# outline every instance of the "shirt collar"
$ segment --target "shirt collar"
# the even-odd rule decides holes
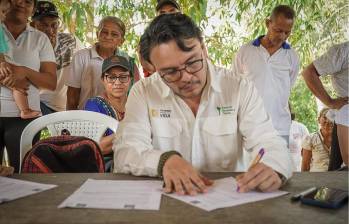
[[[39,30],[37,30],[28,24],[26,24],[26,28],[25,29],[20,35],[22,35],[24,33],[37,31]],[[5,23],[0,24],[2,25],[3,29],[7,32],[12,35],[9,30],[8,30],[6,25],[5,24]],[[40,30],[39,32],[41,32]]]
[[[259,47],[261,44],[261,39],[266,35],[262,35],[260,36],[253,41],[252,44],[253,45],[257,47]],[[290,43],[289,45],[287,42],[283,42],[282,44],[282,48],[285,49],[291,49]]]
[[[218,92],[221,92],[221,88],[216,77],[217,77],[218,74],[216,74],[217,72],[214,65],[207,59],[206,60],[208,68],[207,81],[207,85],[211,88],[207,88],[209,89],[213,88],[212,89]],[[160,80],[161,80],[162,96],[164,98],[169,97],[169,96],[174,94],[172,90],[166,84],[162,79],[158,73],[157,71],[156,73],[152,75],[157,75]],[[204,88],[207,89],[206,87]]]
[[[91,58],[99,58],[103,60],[103,58],[97,53],[96,48],[96,44],[94,45],[90,48],[90,54]]]

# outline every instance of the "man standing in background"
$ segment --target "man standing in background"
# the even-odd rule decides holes
[[[156,7],[156,11],[157,15],[172,13],[176,13],[181,12],[181,9],[179,4],[174,0],[158,0],[157,6]]]
[[[35,13],[32,17],[32,21],[31,25],[44,33],[48,36],[54,50],[56,59],[57,67],[57,86],[55,91],[52,91],[44,89],[40,90],[40,104],[41,110],[44,115],[59,111],[64,111],[66,108],[66,100],[67,86],[64,85],[65,81],[65,71],[69,64],[70,65],[72,59],[72,55],[78,50],[82,48],[81,44],[73,35],[66,33],[58,32],[60,25],[60,20],[56,6],[52,3],[48,1],[39,1],[37,4]]]
[[[237,53],[232,67],[234,74],[246,77],[254,82],[259,94],[262,98],[266,109],[272,119],[274,127],[282,138],[288,143],[289,141],[289,134],[291,123],[291,117],[288,105],[288,101],[291,89],[295,82],[299,69],[299,60],[297,54],[286,41],[290,34],[294,23],[295,13],[291,7],[284,5],[279,5],[273,9],[270,18],[266,19],[267,34],[259,37],[253,41],[241,47]]]

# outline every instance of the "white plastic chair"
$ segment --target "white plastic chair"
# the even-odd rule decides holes
[[[35,135],[41,130],[46,127],[47,127],[52,137],[61,135],[62,130],[67,129],[71,135],[76,136],[82,136],[87,137],[94,140],[94,141],[98,142],[108,128],[115,132],[118,126],[118,121],[111,117],[100,113],[88,111],[80,110],[72,110],[70,111],[66,111],[58,112],[46,115],[36,119],[27,125],[23,131],[21,136],[20,145],[20,173],[23,159],[26,154],[32,147],[32,141]]]

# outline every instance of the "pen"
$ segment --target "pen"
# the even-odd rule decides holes
[[[254,166],[259,163],[265,153],[265,152],[264,148],[261,148],[258,153],[257,155],[250,165],[248,169],[249,170]],[[237,188],[237,191],[241,190],[240,189],[239,185]]]
[[[252,168],[254,166],[259,163],[263,156],[265,152],[264,148],[261,148],[258,153],[256,157],[252,162],[249,167],[248,170]]]
[[[297,201],[302,197],[318,189],[316,187],[312,187],[304,191],[299,193],[292,196],[291,199],[293,201]]]

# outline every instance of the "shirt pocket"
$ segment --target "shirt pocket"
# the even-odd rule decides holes
[[[203,126],[205,141],[208,150],[209,158],[213,158],[209,163],[215,163],[214,165],[219,167],[224,170],[224,169],[228,169],[234,165],[236,161],[238,150],[235,146],[238,146],[237,142],[237,121],[235,117],[231,116],[222,116],[218,117],[210,117],[206,119]]]
[[[289,91],[291,84],[291,68],[290,66],[282,65],[274,65],[273,67],[275,71],[273,74],[274,74],[274,82],[279,85],[280,90],[287,91]]]
[[[170,119],[166,119],[156,118],[151,120],[152,126],[152,136],[153,134],[152,142],[154,149],[158,149],[164,151],[177,150],[178,151],[180,141],[180,137],[182,130],[182,126],[181,126],[179,121],[178,120]]]

